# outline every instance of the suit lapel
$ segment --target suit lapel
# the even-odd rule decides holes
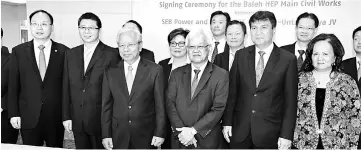
[[[89,63],[86,71],[85,74],[87,74],[90,69],[91,71],[91,69],[99,58],[103,55],[103,51],[102,51],[104,47],[104,45],[100,40],[93,54],[90,62]]]
[[[227,50],[226,48],[225,51],[223,54],[224,54],[224,59],[225,57],[224,61],[226,68],[225,66],[226,71],[230,72],[229,71],[229,57],[230,53],[229,46]]]
[[[75,51],[77,59],[76,58],[78,66],[80,73],[80,77],[83,77],[84,75],[84,45],[82,45],[78,47]]]
[[[191,66],[189,63],[186,68],[185,66],[185,68],[182,81],[183,81],[183,84],[184,90],[186,94],[186,98],[191,101]]]
[[[55,64],[59,62],[59,51],[58,53],[56,49],[57,47],[55,42],[51,40],[52,43],[50,56],[48,64],[45,75],[43,82],[44,82],[44,84],[48,77],[49,79],[48,75],[49,77],[53,71],[54,73],[53,69],[57,69],[59,68],[55,67],[57,65]]]
[[[197,96],[200,91],[205,85],[209,79],[211,75],[212,69],[212,64],[208,62],[207,61],[207,65],[204,70],[202,76],[201,76],[197,86],[194,93],[193,97],[192,97],[190,102],[192,102],[195,97]]]
[[[141,85],[143,77],[148,73],[147,64],[144,62],[142,58],[140,58],[140,63],[139,61],[138,67],[136,71],[136,73],[133,83],[131,91],[130,98],[131,99],[135,92],[139,90],[135,90],[135,89],[139,89]]]
[[[291,51],[294,55],[296,52],[295,48],[296,42],[293,44],[292,45]]]
[[[268,61],[264,71],[258,87],[261,87],[267,79],[270,76],[267,74],[271,73],[274,67],[279,59],[280,51],[278,47],[274,44],[274,47],[271,53]]]
[[[253,45],[254,46],[250,47],[248,55],[248,69],[250,80],[248,80],[252,82],[250,82],[252,89],[256,88],[256,80],[255,65],[255,46]]]
[[[39,70],[37,65],[34,49],[34,42],[33,40],[29,42],[26,49],[27,52],[26,52],[29,59],[34,70],[36,75],[38,76],[38,79],[41,83],[42,81]]]
[[[118,63],[118,68],[119,68],[116,74],[114,76],[116,77],[113,79],[119,79],[119,81],[114,81],[117,83],[119,83],[119,87],[121,92],[123,93],[127,93],[125,94],[127,99],[128,101],[129,99],[129,94],[127,85],[126,80],[124,68],[124,62],[123,60]],[[119,78],[115,76],[119,76],[121,78]]]
[[[352,59],[351,64],[348,64],[350,69],[349,68],[352,77],[358,82],[359,82],[358,79],[358,72],[357,68],[358,70],[356,63],[357,65],[357,61],[356,57]]]

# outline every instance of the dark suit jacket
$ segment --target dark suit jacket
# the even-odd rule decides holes
[[[9,72],[9,67],[10,63],[9,62],[9,58],[10,54],[7,47],[3,46],[2,45],[1,52],[1,107],[3,110],[7,110],[7,94],[8,90]]]
[[[169,59],[165,59],[159,62],[159,65],[161,65],[163,69],[164,77],[164,86],[166,90],[168,86],[168,82],[172,67],[172,64],[168,64],[171,58],[167,58]]]
[[[63,69],[64,59],[65,53],[69,48],[59,43],[52,41],[52,44],[50,57],[44,80],[42,81],[38,68],[34,52],[34,45],[33,40],[19,45],[13,48],[11,57],[8,98],[9,98],[8,105],[9,118],[14,117],[21,117],[21,129],[33,129],[38,123],[41,110],[44,114],[48,114],[45,120],[49,122],[54,122],[54,124],[62,124],[61,115],[62,110],[61,106]]]
[[[131,93],[128,92],[124,70],[124,61],[121,61],[116,67],[107,69],[104,74],[103,82],[102,111],[102,138],[112,138],[114,146],[114,149],[127,149],[131,142],[132,146],[137,149],[146,149],[151,148],[151,141],[153,136],[164,138],[165,124],[166,115],[165,112],[163,74],[162,67],[144,58],[141,58],[137,69],[132,88]]]
[[[253,143],[254,143],[256,147],[271,148],[277,148],[277,142],[279,137],[292,140],[294,131],[296,118],[297,94],[298,77],[297,75],[296,58],[294,55],[279,48],[275,44],[271,53],[260,82],[258,88],[256,87],[255,56],[256,52],[254,45],[236,53],[234,62],[230,72],[230,90],[223,122],[225,126],[232,126],[231,148],[235,148],[232,143],[241,142],[246,138],[251,131]]]
[[[194,127],[198,132],[195,136],[197,142],[198,148],[205,148],[214,149],[219,148],[222,141],[223,135],[222,136],[220,121],[224,111],[226,104],[228,94],[229,82],[229,77],[228,72],[211,63],[208,62],[196,88],[193,98],[191,98],[191,64],[173,70],[171,75],[167,92],[167,111],[173,129],[184,127]],[[173,140],[177,142],[172,142],[172,148],[184,148],[181,143],[178,142],[178,138],[173,138]],[[177,137],[178,132],[174,132],[175,135],[172,137]]]
[[[74,132],[85,132],[91,135],[101,136],[101,112],[102,80],[104,69],[108,68],[110,65],[114,65],[118,62],[120,58],[117,50],[104,44],[100,41],[95,50],[84,75],[84,45],[80,45],[66,52],[64,70],[64,77],[63,82],[64,86],[63,91],[63,121],[68,120],[72,120],[72,128]]]
[[[151,51],[147,49],[143,48],[142,47],[142,51],[140,53],[140,57],[145,58],[153,62],[155,62],[154,53]]]
[[[357,69],[356,60],[357,62],[356,57],[351,58],[347,59],[342,62],[342,68],[343,72],[351,76],[356,82],[360,93],[361,93],[361,80],[358,80]],[[361,149],[361,135],[359,138],[358,149]]]
[[[280,47],[280,48],[292,53],[293,54],[295,54],[295,47],[296,41],[295,43],[287,45]]]

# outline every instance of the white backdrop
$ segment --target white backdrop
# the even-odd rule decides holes
[[[311,12],[316,14],[321,22],[317,33],[334,33],[341,41],[346,51],[344,58],[345,59],[353,56],[352,41],[352,32],[356,27],[361,26],[361,19],[359,11],[361,7],[361,0],[105,0],[80,0],[76,1],[66,0],[59,1],[41,0],[28,0],[27,5],[27,15],[37,9],[44,9],[53,14],[55,21],[55,30],[52,38],[71,47],[81,44],[77,29],[77,20],[83,12],[91,12],[98,14],[103,24],[103,28],[101,34],[101,40],[114,47],[116,46],[115,40],[117,31],[119,30],[126,20],[133,19],[139,22],[143,28],[143,35],[144,47],[154,51],[156,62],[169,57],[169,53],[167,39],[169,32],[176,28],[181,27],[191,29],[200,27],[209,30],[209,18],[212,12],[219,10],[228,12],[232,19],[241,20],[245,22],[249,32],[248,20],[253,13],[259,10],[268,10],[274,12],[278,22],[277,23],[275,42],[278,46],[281,46],[295,42],[295,23],[297,16],[304,12]],[[249,35],[245,46],[252,45]]]

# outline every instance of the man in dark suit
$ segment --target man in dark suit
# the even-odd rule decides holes
[[[306,57],[306,53],[305,52],[307,48],[307,44],[311,41],[316,34],[318,29],[319,21],[316,15],[312,13],[305,12],[298,16],[296,23],[295,29],[297,41],[295,43],[288,45],[282,46],[281,48],[290,52],[296,55],[297,59],[297,65],[299,71]]]
[[[31,145],[42,146],[45,140],[46,146],[53,147],[63,147],[64,129],[62,125],[61,115],[62,81],[64,59],[65,51],[69,48],[59,43],[53,41],[49,38],[53,30],[53,17],[47,12],[43,10],[37,10],[31,14],[29,18],[30,22],[30,29],[31,33],[34,38],[32,41],[21,44],[13,48],[11,58],[8,97],[8,110],[10,121],[13,127],[20,130],[24,145]]]
[[[139,56],[142,45],[142,38],[139,31],[129,28],[122,28],[117,35],[117,42],[120,56],[122,57],[122,61],[115,67],[107,69],[104,74],[103,81],[102,112],[101,120],[102,126],[103,145],[107,149],[150,149],[154,146],[159,148],[164,141],[165,131],[165,123],[166,117],[165,110],[164,93],[163,74],[162,67],[150,61]]]
[[[342,68],[344,72],[352,77],[356,82],[358,86],[360,92],[361,94],[361,79],[360,81],[361,73],[361,26],[360,26],[354,30],[352,35],[353,41],[353,48],[356,54],[356,57],[351,58],[347,59],[342,62]],[[361,149],[361,138],[359,138],[358,149]]]
[[[296,119],[297,97],[297,88],[298,80],[296,62],[296,56],[279,48],[272,42],[276,31],[276,19],[273,13],[268,11],[259,11],[252,15],[249,21],[251,38],[255,45],[248,47],[243,50],[237,52],[230,73],[230,90],[224,117],[223,122],[224,127],[223,132],[227,141],[230,141],[230,148],[244,149],[253,148],[281,149],[290,148],[295,126]]]
[[[131,28],[137,30],[142,34],[142,26],[136,21],[134,20],[130,20],[126,22],[123,26],[123,27],[127,28]],[[151,51],[147,49],[143,48],[142,49],[140,53],[140,57],[147,59],[153,62],[155,62],[154,53]]]
[[[101,114],[102,78],[104,69],[114,64],[115,65],[120,59],[117,50],[106,45],[99,40],[99,34],[102,26],[101,21],[97,15],[88,12],[83,14],[82,14],[78,20],[78,26],[79,34],[84,44],[78,46],[69,50],[66,54],[65,59],[63,83],[64,84],[63,93],[63,122],[64,126],[67,131],[73,131],[76,148],[85,149],[102,149],[103,147],[101,141]]]
[[[221,53],[229,49],[227,43],[226,44],[225,32],[227,23],[231,20],[230,15],[226,12],[218,11],[216,11],[212,13],[210,19],[210,28],[213,36],[211,44],[210,52],[208,57],[209,61],[213,63],[217,54]]]
[[[246,26],[242,21],[235,20],[231,20],[233,21],[228,22],[226,28],[226,40],[227,42],[226,49],[223,53],[217,54],[215,59],[214,64],[228,71],[230,70],[233,63],[234,58],[235,54],[238,50],[245,48],[244,41],[246,38],[247,33]]]
[[[9,72],[10,61],[9,60],[10,54],[7,47],[3,46],[2,47],[3,42],[1,41],[1,143],[7,143],[16,144],[18,135],[18,130],[13,128],[8,117],[8,106],[7,108],[8,94]],[[2,41],[3,35],[3,30],[1,27],[1,39]]]
[[[192,63],[176,69],[171,74],[169,85],[167,91],[167,110],[173,131],[172,148],[183,148],[187,147],[194,148],[202,148],[215,149],[220,148],[222,141],[222,134],[220,121],[225,108],[228,95],[229,81],[228,72],[209,62],[208,60],[208,56],[212,39],[207,37],[203,30],[196,30],[190,32],[186,39],[187,43],[188,55]]]

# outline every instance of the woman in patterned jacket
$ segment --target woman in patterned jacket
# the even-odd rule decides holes
[[[293,144],[300,149],[356,149],[359,137],[361,126],[360,121],[361,117],[360,106],[360,94],[356,82],[349,76],[341,72],[340,68],[344,51],[342,44],[334,34],[320,34],[313,39],[308,45],[306,52],[306,58],[299,75],[298,94],[298,104],[296,125]]]

